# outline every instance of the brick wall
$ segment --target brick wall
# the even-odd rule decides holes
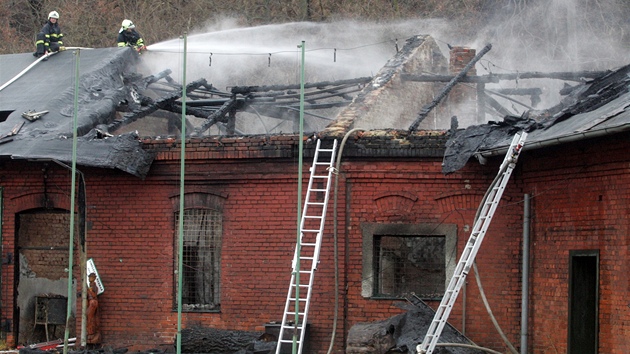
[[[531,347],[538,353],[566,349],[567,253],[571,249],[599,248],[601,257],[600,352],[628,353],[627,273],[628,181],[623,141],[605,143],[601,141],[538,151],[535,158],[525,151],[511,180],[477,259],[484,288],[494,313],[509,339],[518,346],[520,313],[520,276],[523,192],[533,194]],[[246,137],[225,139],[206,139],[187,143],[186,192],[216,195],[223,200],[223,224],[221,312],[183,313],[183,326],[203,325],[224,329],[263,331],[265,322],[281,320],[289,280],[296,233],[297,152],[295,137]],[[86,177],[88,216],[88,256],[95,261],[106,290],[99,298],[102,311],[102,330],[104,345],[137,348],[171,347],[176,332],[177,314],[174,310],[174,216],[179,190],[179,152],[174,141],[144,142],[159,155],[145,181],[114,170],[81,168]],[[442,175],[440,154],[434,151],[434,137],[389,137],[365,135],[350,141],[344,156],[337,197],[340,299],[335,352],[341,353],[347,332],[354,323],[379,320],[402,312],[394,300],[364,298],[361,293],[363,258],[361,223],[411,223],[456,224],[459,253],[467,240],[478,204],[496,174],[501,156],[484,166],[471,162],[465,169],[449,175]],[[11,161],[2,172],[5,203],[3,237],[4,250],[14,248],[15,213],[48,205],[68,209],[68,173],[53,167],[45,185],[40,164]],[[326,353],[332,330],[334,292],[333,209],[330,205],[310,313],[312,353]],[[475,282],[470,276],[464,301],[461,294],[449,321],[480,345],[505,350],[484,309]],[[12,300],[12,265],[3,265],[2,317],[10,317]],[[306,142],[306,155],[312,154],[312,142]],[[369,151],[383,156],[369,158]],[[313,158],[304,158],[307,166]]]
[[[524,175],[525,191],[532,195],[532,281],[531,286],[532,310],[531,315],[532,353],[546,353],[550,351],[567,352],[569,266],[569,250],[599,250],[599,353],[626,353],[630,351],[630,345],[627,339],[630,334],[630,303],[627,296],[630,283],[626,275],[630,271],[628,248],[629,213],[628,204],[630,180],[627,164],[627,137],[622,137],[610,138],[605,143],[601,140],[572,143],[570,147],[545,149],[534,158],[528,158],[524,167],[531,171]]]

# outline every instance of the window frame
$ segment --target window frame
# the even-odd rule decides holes
[[[221,224],[218,239],[218,261],[219,265],[217,271],[218,273],[216,277],[217,281],[216,287],[218,288],[217,295],[218,299],[215,299],[214,307],[210,309],[202,307],[196,309],[194,304],[182,304],[182,312],[221,312],[222,274],[222,246],[224,242],[224,204],[228,195],[204,188],[198,188],[190,187],[191,191],[184,194],[184,210],[200,209],[216,211]],[[179,199],[179,193],[170,196],[172,205],[173,229],[173,259],[174,263],[173,276],[173,289],[174,293],[173,300],[173,309],[177,309],[178,279],[178,274],[179,240],[178,236],[179,232],[179,214],[180,210]]]
[[[444,290],[446,289],[456,267],[458,254],[457,249],[457,225],[453,224],[434,224],[430,223],[414,224],[393,224],[371,223],[363,223],[360,225],[362,232],[363,239],[362,246],[362,288],[361,295],[366,298],[381,299],[397,299],[400,297],[387,297],[381,296],[376,291],[376,262],[378,261],[375,257],[375,238],[381,236],[419,237],[424,236],[445,236],[445,242],[444,251],[445,279]],[[437,298],[423,298],[423,300],[439,300],[443,297]]]

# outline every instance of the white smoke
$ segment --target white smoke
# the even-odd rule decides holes
[[[291,23],[242,28],[238,28],[234,20],[224,20],[210,25],[197,33],[188,36],[186,42],[186,81],[203,78],[223,91],[230,86],[251,85],[295,84],[300,82],[301,50],[298,46],[304,41],[305,47],[304,62],[307,82],[342,80],[374,75],[404,44],[406,39],[419,34],[430,34],[448,56],[447,43],[456,46],[466,45],[479,50],[489,42],[493,49],[479,61],[476,67],[479,75],[491,73],[554,72],[563,71],[608,70],[627,64],[628,50],[623,41],[628,32],[628,22],[621,15],[619,0],[602,0],[595,2],[584,0],[550,0],[546,1],[519,1],[499,2],[501,6],[491,10],[495,13],[487,16],[487,26],[473,36],[462,37],[463,30],[457,24],[438,19],[418,19],[396,22],[380,23],[353,21],[342,21],[330,23]],[[184,42],[181,38],[150,45],[145,60],[148,75],[170,68],[175,79],[181,81],[184,64]],[[535,109],[545,109],[557,104],[561,98],[558,92],[567,82],[556,80],[517,80],[487,85],[486,89],[517,88],[539,88],[543,91],[542,102]],[[517,116],[531,107],[529,97],[518,97],[514,99],[524,105],[496,97],[499,102]]]

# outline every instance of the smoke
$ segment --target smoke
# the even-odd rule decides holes
[[[306,22],[279,24],[245,28],[226,28],[225,23],[218,26],[220,30],[190,35],[187,39],[187,79],[204,78],[220,89],[237,85],[267,85],[300,83],[301,45],[304,40],[304,65],[307,82],[330,81],[372,76],[404,45],[407,39],[419,34],[447,30],[446,21],[418,19],[394,23],[376,23],[349,21],[329,23],[314,23]],[[166,65],[174,72],[174,76],[181,77],[183,61],[183,38],[149,45],[149,52],[144,60],[150,70],[162,71]]]
[[[618,0],[603,0],[594,2],[587,0],[551,0],[547,1],[515,1],[503,2],[501,7],[495,8],[486,25],[471,42],[470,47],[480,48],[486,43],[492,43],[494,49],[484,57],[477,66],[478,74],[497,73],[599,71],[612,70],[628,63],[628,47],[627,43],[628,21],[623,15],[628,5]],[[516,80],[487,86],[488,89],[513,88],[540,88],[543,92],[542,101],[533,108],[544,109],[558,104],[562,98],[558,92],[566,84],[573,85],[577,83],[558,80]],[[516,115],[520,114],[529,109],[521,105],[495,97]],[[525,97],[515,97],[520,102],[531,104]]]
[[[602,0],[595,2],[587,0],[515,0],[488,2],[495,5],[483,14],[487,24],[473,34],[461,35],[466,32],[459,24],[440,19],[412,19],[404,21],[382,23],[355,21],[341,21],[329,23],[291,23],[239,28],[236,21],[228,19],[215,22],[186,38],[186,81],[203,78],[223,91],[230,86],[253,85],[294,84],[300,82],[301,44],[304,40],[304,64],[307,82],[329,81],[372,76],[403,46],[406,39],[419,34],[430,34],[448,57],[447,44],[468,46],[479,50],[489,42],[494,48],[477,63],[477,74],[501,73],[609,70],[627,64],[628,50],[624,42],[628,32],[628,24],[623,15],[627,6],[622,0]],[[175,79],[181,81],[184,64],[184,40],[180,38],[150,45],[145,60],[147,75],[171,68]],[[559,80],[517,80],[488,85],[486,89],[519,88],[540,88],[544,94],[535,109],[545,109],[557,104],[561,98],[559,91],[567,83]],[[533,107],[528,97],[513,97],[522,104],[495,97],[503,105],[516,116]]]

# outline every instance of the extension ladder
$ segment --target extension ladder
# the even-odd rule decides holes
[[[315,272],[318,263],[331,183],[331,177],[334,172],[334,163],[337,146],[337,140],[333,140],[333,147],[329,149],[321,148],[321,140],[317,140],[313,163],[310,169],[310,177],[307,190],[300,222],[300,234],[292,263],[292,273],[276,350],[276,354],[281,354],[282,343],[293,343],[294,353],[302,353],[306,329],[307,320]]]
[[[459,293],[472,266],[495,211],[504,191],[506,185],[515,166],[527,135],[525,131],[513,137],[511,144],[497,175],[481,203],[482,207],[474,224],[473,229],[440,304],[436,312],[422,343],[415,348],[419,354],[432,354]]]

